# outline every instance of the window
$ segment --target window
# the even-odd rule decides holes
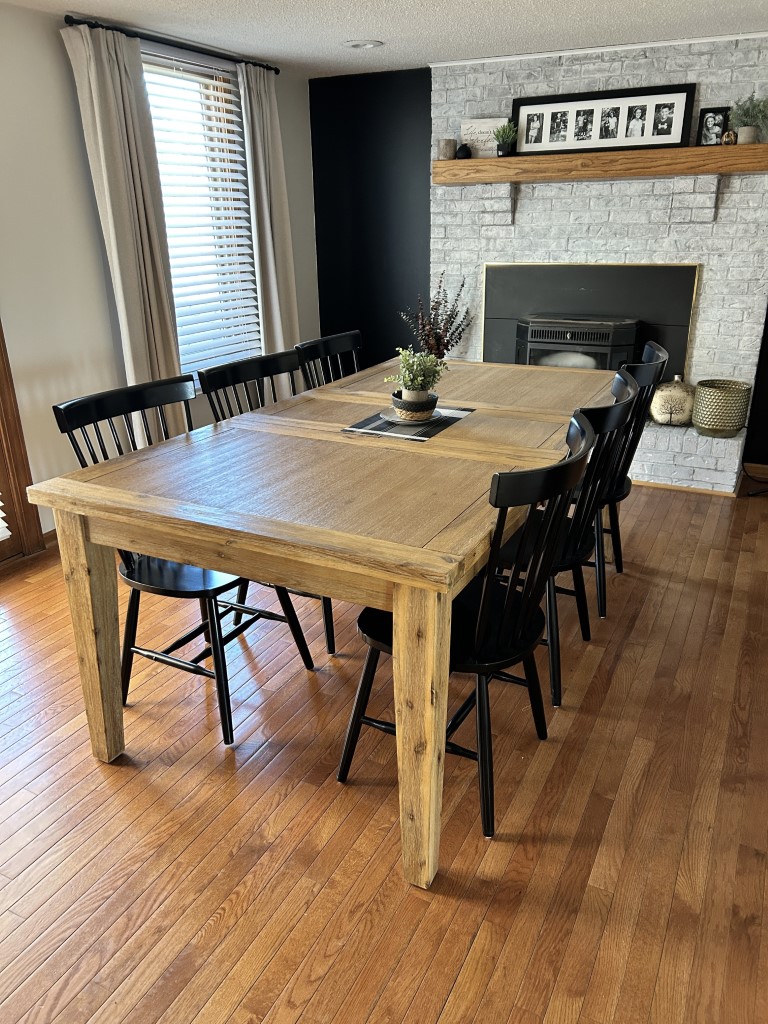
[[[152,52],[143,54],[144,71],[155,136],[164,205],[182,372],[186,373],[210,365],[260,354],[262,348],[241,107],[236,73],[233,66],[203,66],[197,61]]]

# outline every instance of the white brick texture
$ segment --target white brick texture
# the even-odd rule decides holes
[[[703,377],[731,377],[754,381],[768,302],[768,175],[722,177],[707,176],[622,182],[533,184],[518,187],[513,218],[510,185],[432,186],[431,271],[434,279],[443,271],[450,288],[466,277],[466,295],[476,316],[458,355],[481,359],[483,265],[495,262],[604,262],[608,263],[683,262],[701,265],[687,363],[687,378],[694,383]],[[768,34],[764,38],[653,46],[630,50],[583,53],[433,68],[432,77],[432,139],[458,135],[462,118],[510,116],[514,97],[695,82],[697,86],[692,130],[694,137],[701,106],[727,106],[756,89],[759,96],[768,93]],[[648,426],[632,472],[639,479],[732,492],[737,481],[744,432],[715,453],[694,430]]]

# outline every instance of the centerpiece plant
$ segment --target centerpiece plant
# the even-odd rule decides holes
[[[469,310],[461,307],[460,302],[465,283],[463,279],[454,297],[450,297],[441,274],[428,308],[419,295],[417,311],[407,310],[400,314],[413,331],[419,347],[397,348],[400,361],[397,374],[385,379],[400,384],[400,390],[393,393],[393,405],[398,415],[405,419],[426,420],[432,416],[437,402],[437,395],[430,392],[448,368],[445,359],[447,353],[458,344],[471,321]]]

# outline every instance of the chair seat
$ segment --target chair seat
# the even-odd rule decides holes
[[[618,504],[627,498],[630,493],[632,486],[632,481],[629,476],[625,476],[618,486],[610,493],[604,496],[601,505],[614,504]]]
[[[545,615],[539,607],[532,614],[524,635],[508,643],[509,637],[504,633],[500,646],[498,625],[505,588],[500,585],[494,589],[491,605],[489,635],[492,639],[477,650],[475,635],[482,592],[483,578],[481,573],[454,600],[452,610],[450,657],[450,671],[473,673],[491,672],[519,662],[538,642],[545,630]],[[366,607],[358,618],[358,629],[367,644],[388,654],[392,654],[393,636],[393,618],[390,612]]]
[[[135,589],[170,597],[189,598],[199,598],[214,597],[236,586],[240,581],[239,577],[224,573],[150,556],[138,555],[135,559],[135,564],[130,570],[121,564],[118,570],[128,585]]]

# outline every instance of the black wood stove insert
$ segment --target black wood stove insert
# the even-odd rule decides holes
[[[598,367],[611,369],[639,355],[646,341],[658,341],[670,354],[665,380],[684,372],[698,269],[697,264],[498,263],[485,266],[483,342],[483,360],[494,362],[516,362],[546,364],[553,357],[559,361],[568,356],[571,364],[590,365],[585,360],[594,360]],[[635,324],[635,342],[629,338]]]
[[[617,369],[625,363],[636,361],[639,323],[636,319],[579,315],[565,317],[552,314],[535,314],[518,318],[515,361],[520,364],[595,369]]]

